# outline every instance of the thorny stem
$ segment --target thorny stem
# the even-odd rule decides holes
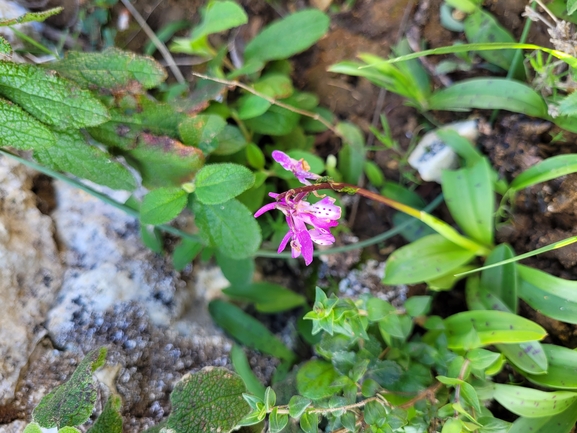
[[[340,135],[335,126],[318,114],[305,110],[300,109],[288,104],[284,103],[266,95],[241,82],[233,80],[228,80],[210,76],[200,73],[192,72],[192,75],[204,79],[209,80],[232,87],[239,87],[263,99],[272,104],[304,116],[309,117],[321,123],[339,137]]]

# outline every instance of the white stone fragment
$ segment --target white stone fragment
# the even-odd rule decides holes
[[[451,147],[447,146],[439,137],[436,130],[425,134],[408,159],[409,164],[418,171],[422,179],[426,181],[434,181],[440,184],[442,171],[446,169],[452,169],[458,167],[458,156]],[[448,124],[439,130],[453,129],[460,135],[473,142],[478,138],[478,133],[477,120],[469,120]]]

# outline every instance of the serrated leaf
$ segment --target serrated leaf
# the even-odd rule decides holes
[[[305,397],[299,395],[295,395],[291,397],[288,405],[289,409],[289,414],[291,418],[295,419],[299,419],[306,409],[311,405],[312,401]]]
[[[217,248],[224,254],[235,259],[240,259],[252,256],[260,246],[261,240],[261,233],[260,228],[252,214],[246,207],[236,200],[234,199],[217,205],[207,205],[195,201],[193,207],[196,225],[198,226],[200,235],[209,245]]]
[[[468,262],[475,256],[474,252],[463,248],[437,234],[433,234],[422,238],[393,252],[388,258],[383,283],[388,284],[412,284],[441,277],[448,274],[456,268]]]
[[[541,96],[526,84],[502,78],[475,78],[461,81],[435,93],[430,98],[428,108],[434,110],[467,111],[473,108],[488,109],[501,109],[525,114],[531,116],[547,118],[547,105]]]
[[[97,147],[89,145],[80,131],[76,130],[69,130],[65,131],[52,131],[55,141],[53,145],[47,144],[41,148],[35,149],[34,156],[41,163],[56,170],[70,173],[76,176],[114,189],[133,191],[136,187],[136,182],[129,170],[117,161],[112,160],[110,155]]]
[[[529,186],[572,173],[577,172],[577,154],[571,154],[567,155],[559,155],[551,157],[530,167],[514,179],[510,186],[511,191],[518,191]]]
[[[180,214],[187,204],[188,196],[187,192],[180,188],[173,188],[161,188],[151,191],[144,196],[140,210],[140,220],[142,224],[159,225],[170,221]]]
[[[168,418],[166,428],[171,429],[179,433],[204,433],[208,431],[219,431],[225,433],[232,431],[237,424],[250,410],[242,395],[246,390],[242,379],[236,374],[225,368],[211,367],[205,367],[199,373],[185,375],[176,385],[170,396],[172,410]]]
[[[49,146],[55,146],[55,138],[52,132],[44,125],[24,111],[16,105],[6,100],[0,99],[0,146],[4,147],[8,146],[23,150],[39,150]]]
[[[446,203],[454,219],[466,235],[485,245],[491,245],[493,242],[494,196],[489,161],[484,158],[472,166],[457,170],[442,170],[442,185]]]
[[[183,143],[200,148],[206,154],[212,153],[219,145],[217,137],[224,129],[226,125],[226,121],[219,115],[201,114],[194,117],[188,117],[178,125],[179,133],[183,141]]]
[[[284,18],[276,21],[266,27],[252,40],[247,45],[244,53],[246,61],[266,61],[289,58],[291,56],[307,49],[322,37],[328,30],[330,21],[327,15],[317,9],[308,9],[299,11]]]
[[[93,379],[93,372],[104,364],[107,351],[104,347],[90,351],[80,363],[68,381],[59,386],[43,398],[34,410],[32,414],[34,421],[44,428],[49,428],[81,425],[89,418],[92,413],[97,396],[97,387]]]
[[[214,205],[225,202],[237,196],[254,185],[255,178],[254,174],[247,168],[237,164],[225,163],[206,165],[200,169],[195,178],[195,193],[198,200],[203,204]]]
[[[494,389],[493,398],[510,411],[521,416],[531,418],[537,418],[555,415],[564,411],[577,401],[577,393],[565,391],[551,392],[546,392],[518,386],[499,384],[494,384]]]
[[[520,343],[540,340],[547,335],[544,329],[534,322],[511,313],[500,311],[477,310],[458,313],[447,318],[444,321],[449,349],[471,349],[497,343]]]
[[[522,265],[518,265],[520,281],[519,288],[519,297],[532,307],[542,314],[560,321],[577,324],[577,281],[571,281],[555,277],[545,272]]]
[[[231,304],[221,300],[214,300],[209,303],[209,311],[214,321],[229,334],[241,343],[246,346],[285,360],[292,361],[295,357],[294,353],[290,350],[278,339],[260,322],[244,312],[239,308]]]
[[[304,364],[299,370],[297,374],[296,381],[297,387],[299,394],[309,399],[316,400],[332,396],[340,387],[333,385],[333,382],[339,377],[339,373],[335,370],[332,364],[328,362],[320,360],[312,360]]]
[[[85,87],[94,87],[117,91],[125,91],[130,93],[141,92],[138,87],[134,88],[134,82],[139,83],[142,88],[149,89],[158,86],[166,79],[167,75],[163,67],[150,57],[140,56],[134,53],[123,51],[115,47],[111,47],[100,53],[76,52],[69,51],[64,58],[47,66],[48,69],[56,71],[63,76],[72,80]]]
[[[0,94],[21,106],[26,111],[41,121],[58,129],[76,128],[99,125],[110,119],[109,110],[88,91],[81,89],[71,82],[39,67],[32,65],[0,61]]]
[[[11,26],[31,22],[42,22],[48,18],[57,14],[61,12],[64,9],[61,7],[55,7],[57,8],[52,8],[45,11],[37,12],[29,12],[15,18],[0,19],[0,27],[5,26]]]
[[[528,374],[521,372],[532,382],[540,386],[558,389],[566,389],[577,390],[577,351],[565,347],[548,344],[541,344],[548,363],[548,368],[541,374]]]
[[[273,283],[263,282],[259,282],[246,285],[235,285],[222,291],[227,295],[235,299],[243,300],[254,303],[257,311],[264,313],[276,313],[293,309],[306,303],[306,298],[299,294],[282,286]]]
[[[97,419],[92,427],[86,433],[122,433],[123,427],[123,420],[120,411],[122,403],[120,397],[115,395],[111,395],[106,404],[102,412]]]

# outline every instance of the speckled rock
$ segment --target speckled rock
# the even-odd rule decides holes
[[[31,171],[7,157],[0,156],[0,300],[0,381],[0,405],[5,404],[13,398],[16,385],[20,374],[36,344],[45,334],[42,324],[60,286],[63,271],[53,237],[53,227],[51,219],[40,212],[36,207],[34,195],[31,191],[32,183]]]

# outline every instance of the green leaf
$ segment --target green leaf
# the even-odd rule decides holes
[[[572,431],[577,421],[577,401],[561,413],[549,417],[535,418],[521,417],[516,420],[507,432],[508,433],[525,433],[529,432],[534,433],[568,433]]]
[[[188,196],[187,192],[180,188],[171,187],[169,188],[161,188],[151,191],[144,196],[140,210],[140,220],[142,224],[158,225],[166,223],[170,221],[180,214],[187,204]]]
[[[259,116],[263,114],[271,107],[271,103],[265,99],[259,96],[252,94],[247,95],[243,95],[238,101],[239,106],[238,111],[238,115],[239,119],[244,120],[250,119]]]
[[[299,395],[295,395],[291,397],[288,405],[290,417],[294,419],[299,419],[308,407],[311,405],[312,401],[305,397]]]
[[[288,423],[288,414],[278,414],[278,408],[275,407],[270,414],[269,419],[269,433],[280,433],[285,427]]]
[[[466,357],[471,363],[471,367],[475,369],[484,370],[494,364],[500,357],[499,353],[496,353],[485,349],[477,348],[467,352]]]
[[[504,28],[502,27],[492,15],[480,8],[476,8],[474,12],[467,16],[463,23],[465,34],[470,43],[476,43],[511,42],[516,42],[514,37]],[[505,70],[510,70],[515,54],[515,50],[490,50],[486,51],[479,51],[478,53],[481,57]],[[522,62],[514,72],[514,77],[520,80],[525,80],[525,74]]]
[[[245,147],[248,143],[239,128],[235,126],[226,124],[222,131],[218,134],[216,139],[218,143],[218,147],[216,149],[213,153],[217,155],[228,155],[233,154]]]
[[[223,131],[226,125],[226,121],[219,115],[205,114],[201,114],[194,117],[188,117],[178,125],[179,132],[184,144],[200,148],[206,154],[211,153],[219,147],[218,135]]]
[[[44,165],[59,171],[71,173],[76,176],[116,190],[134,190],[136,186],[135,179],[128,169],[118,162],[114,161],[108,153],[94,146],[88,144],[83,134],[77,130],[68,130],[66,131],[52,131],[56,139],[52,145],[45,143],[45,147],[35,148],[34,155],[36,159]]]
[[[230,258],[219,251],[216,251],[216,256],[217,262],[227,280],[234,286],[241,287],[247,286],[252,281],[255,269],[254,258],[247,258],[238,260]]]
[[[306,298],[282,286],[273,283],[263,282],[258,282],[242,286],[233,286],[222,291],[227,295],[235,299],[243,300],[254,303],[257,311],[264,313],[276,313],[289,310],[305,304]]]
[[[28,424],[22,433],[43,433],[43,431],[37,422],[33,422],[29,424]]]
[[[276,21],[266,27],[252,40],[247,45],[245,51],[245,58],[247,62],[258,60],[265,62],[267,61],[288,58],[309,48],[323,36],[328,30],[330,22],[329,17],[317,9],[305,9],[290,15],[285,18]]]
[[[261,149],[257,145],[253,143],[249,143],[246,149],[246,157],[249,164],[254,168],[258,170],[264,169],[265,163],[265,157]]]
[[[254,132],[265,135],[279,136],[289,134],[297,125],[301,116],[294,112],[276,105],[272,105],[264,114],[245,120],[245,125]]]
[[[22,150],[39,150],[49,146],[55,146],[55,138],[52,132],[44,125],[31,116],[16,105],[6,100],[0,99],[0,146],[5,147],[7,146]]]
[[[31,22],[42,22],[48,18],[57,14],[61,12],[64,9],[61,7],[52,8],[41,12],[29,12],[15,18],[0,19],[0,27],[5,26],[11,26]]]
[[[209,311],[214,321],[230,335],[242,344],[246,346],[285,360],[292,361],[295,357],[294,353],[290,350],[265,327],[262,323],[245,313],[239,308],[231,304],[221,300],[214,300],[209,303]]]
[[[69,81],[34,65],[22,64],[0,61],[0,94],[19,105],[39,120],[58,129],[78,128],[98,125],[110,119],[107,109],[89,91],[81,89]]]
[[[58,430],[58,433],[82,433],[80,430],[74,427],[67,426]]]
[[[489,269],[482,271],[480,285],[501,300],[507,305],[509,312],[517,313],[518,298],[517,294],[518,288],[517,264],[513,262],[505,265]],[[500,244],[489,255],[484,264],[489,265],[495,263],[514,257],[514,252],[511,247],[505,244]]]
[[[300,421],[300,426],[304,433],[318,433],[318,429],[319,417],[317,413],[307,412],[301,416]]]
[[[576,372],[577,364],[577,352],[568,348],[549,344],[543,344],[542,347],[548,362],[548,368],[541,374],[527,374],[522,372],[530,381],[540,386],[558,389],[566,389],[577,390],[577,376]]]
[[[568,155],[559,155],[548,158],[544,161],[540,162],[529,168],[516,177],[510,186],[510,189],[515,192],[527,187],[565,175],[572,173],[577,172],[577,154],[570,154]]]
[[[574,93],[572,93],[560,99],[558,107],[560,115],[565,116],[575,116],[577,113],[577,95]]]
[[[548,361],[541,343],[537,342],[526,342],[528,343],[512,344],[497,344],[496,347],[507,359],[512,364],[521,371],[522,374],[526,373],[533,374],[545,374],[548,370]]]
[[[185,375],[176,385],[170,396],[172,410],[168,418],[166,428],[179,433],[203,433],[210,431],[230,432],[245,415],[249,413],[250,409],[242,396],[246,389],[242,380],[238,375],[225,368],[213,367],[205,367],[199,373]]]
[[[316,400],[332,396],[341,387],[333,385],[333,382],[339,377],[339,373],[334,369],[331,363],[320,360],[313,360],[304,364],[299,370],[296,377],[297,383],[297,387],[299,394],[309,399]]]
[[[0,36],[0,55],[4,55],[9,56],[12,54],[13,50],[11,45],[10,44],[4,37]]]
[[[198,201],[204,204],[213,205],[223,203],[237,196],[254,185],[255,178],[254,174],[247,168],[237,164],[225,163],[206,165],[200,169],[195,178],[195,193]]]
[[[187,239],[182,239],[180,243],[176,247],[173,252],[172,258],[174,267],[176,271],[181,271],[190,263],[191,263],[201,250],[202,250],[203,246],[201,243]]]
[[[337,124],[336,129],[343,139],[344,144],[338,155],[338,167],[344,178],[347,183],[357,184],[363,172],[366,154],[364,137],[362,131],[356,126],[347,122],[341,122]]]
[[[383,280],[384,284],[411,284],[437,278],[446,275],[460,266],[468,262],[475,256],[474,252],[465,249],[457,245],[438,234],[434,234],[422,238],[393,252],[387,260],[386,271]]]
[[[54,70],[64,77],[68,78],[85,87],[94,87],[117,91],[123,91],[132,93],[139,92],[138,86],[135,89],[135,82],[145,89],[149,89],[158,86],[166,79],[167,75],[163,67],[150,57],[140,56],[134,53],[123,51],[115,47],[111,47],[100,53],[68,52],[64,59],[48,64],[47,69]]]
[[[120,397],[115,395],[111,395],[106,404],[102,412],[97,419],[92,427],[86,433],[122,433],[123,429],[123,420],[120,411],[122,403]]]
[[[469,167],[473,166],[478,162],[483,159],[483,156],[470,140],[460,135],[456,130],[452,129],[439,128],[435,132],[440,139],[448,146],[452,148],[459,156],[465,160],[465,164]]]
[[[442,428],[441,433],[461,433],[463,430],[463,423],[460,419],[452,418],[448,418]]]
[[[372,185],[378,188],[382,187],[385,182],[385,179],[382,171],[380,167],[372,161],[368,160],[364,162],[363,170],[369,181]]]
[[[518,269],[520,278],[519,291],[519,297],[540,313],[557,320],[577,324],[577,281],[570,281],[555,277],[547,273],[518,264]]]
[[[221,32],[248,23],[248,17],[242,8],[235,1],[210,1],[208,5],[201,9],[201,14],[202,18],[200,23],[193,31],[190,37],[191,42],[208,35]]]
[[[367,302],[367,309],[368,319],[373,322],[378,321],[390,314],[396,314],[396,309],[388,302],[379,298],[375,297],[370,297]]]
[[[567,0],[567,14],[570,15],[576,11],[577,9],[577,0]]]
[[[528,388],[510,385],[498,384],[494,384],[494,389],[493,398],[510,411],[517,415],[530,418],[537,418],[555,415],[564,411],[577,401],[577,393],[565,391],[551,392],[546,392]]]
[[[449,317],[444,320],[445,328],[448,340],[448,347],[452,349],[471,349],[497,343],[520,343],[540,340],[547,335],[545,330],[534,322],[511,313],[500,311],[477,310],[458,313]]]
[[[442,175],[442,185],[446,203],[454,219],[466,235],[485,245],[491,245],[493,241],[493,234],[494,192],[492,186],[491,172],[488,160],[484,158],[472,166],[458,170],[443,170]]]
[[[56,388],[42,399],[32,414],[34,421],[44,428],[49,428],[81,425],[89,418],[92,413],[97,396],[97,387],[93,379],[93,372],[104,364],[107,352],[106,347],[90,351],[80,363],[68,381]]]
[[[412,317],[415,317],[427,315],[430,311],[432,300],[432,296],[412,296],[405,302],[404,307],[408,315]]]
[[[264,396],[265,388],[253,372],[251,368],[246,355],[241,347],[237,344],[233,344],[230,354],[231,362],[235,370],[241,377],[249,393],[250,393],[262,399]]]
[[[216,205],[206,205],[195,201],[193,205],[193,211],[195,215],[195,221],[199,229],[199,234],[209,245],[217,248],[224,254],[235,259],[251,257],[260,247],[261,237],[260,227],[251,213],[245,206],[233,198],[232,200]]]
[[[521,113],[531,116],[547,118],[547,105],[541,96],[527,85],[516,81],[499,78],[475,78],[461,81],[445,89],[435,92],[429,100],[429,110],[468,111],[473,108],[488,109],[501,109]]]

